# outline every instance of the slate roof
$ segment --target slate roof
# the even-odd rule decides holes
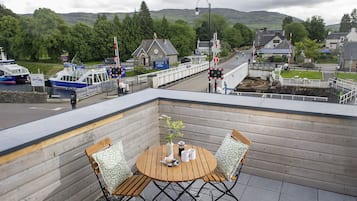
[[[357,42],[348,42],[344,43],[344,44],[342,48],[342,58],[345,60],[357,60]]]
[[[288,40],[284,39],[281,43],[274,48],[275,49],[290,49],[290,42]]]
[[[149,40],[144,40],[142,41],[140,46],[132,53],[132,56],[138,56],[141,50],[143,49],[146,53],[149,52],[150,49],[154,43],[158,43],[158,44],[165,53],[167,55],[178,55],[178,53],[174,46],[172,44],[170,40],[166,39],[147,39]]]
[[[283,41],[285,39],[284,35],[284,31],[282,30],[268,30],[264,29],[262,30],[258,30],[256,31],[255,42],[255,46],[258,47],[266,45],[269,41],[271,41],[275,36],[279,36]]]
[[[267,48],[263,48],[257,51],[260,53],[265,54],[288,54],[290,53],[290,49],[283,49],[273,48],[275,49]]]
[[[347,37],[345,36],[349,33],[341,32],[337,32],[339,33],[329,33],[331,34],[327,35],[326,40],[330,39],[331,40],[338,40],[342,37]]]

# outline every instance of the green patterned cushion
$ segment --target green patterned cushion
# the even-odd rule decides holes
[[[221,145],[217,151],[215,155],[215,156],[217,160],[217,168],[228,180],[232,180],[231,179],[239,165],[245,153],[248,149],[248,145],[247,145],[232,138],[230,134],[228,134],[224,139]]]
[[[121,140],[106,149],[93,154],[92,157],[97,162],[98,166],[108,190],[111,193],[123,182],[132,175],[131,170],[127,164],[123,151],[123,146]]]

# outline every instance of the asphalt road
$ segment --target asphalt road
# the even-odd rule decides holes
[[[178,82],[173,85],[166,87],[166,89],[175,90],[189,91],[200,92],[207,92],[208,90],[208,82],[207,71],[202,72],[196,75],[186,79]],[[250,57],[250,53],[247,51],[243,52],[240,52],[227,61],[221,64],[218,64],[217,68],[222,68],[224,69],[224,73],[227,73],[233,69],[246,62],[247,62]]]

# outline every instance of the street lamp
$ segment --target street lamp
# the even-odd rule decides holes
[[[206,0],[206,1],[208,4],[208,34],[209,44],[208,42],[209,50],[208,54],[209,64],[209,70],[211,66],[211,37],[212,39],[211,34],[211,3]],[[200,0],[197,0],[195,11],[195,14],[198,15],[199,15],[200,10],[199,12],[198,4]],[[211,93],[211,80],[209,76],[208,81],[208,92]]]

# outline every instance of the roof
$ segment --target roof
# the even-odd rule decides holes
[[[275,49],[267,48],[263,48],[261,49],[257,52],[264,54],[288,54],[290,53],[290,49],[281,49],[273,48]]]
[[[276,36],[278,36],[283,40],[285,39],[284,35],[284,31],[282,30],[270,30],[265,29],[261,30],[257,30],[256,32],[255,39],[255,46],[263,46],[267,44],[270,41]]]
[[[357,60],[357,42],[347,42],[343,45],[342,50],[342,55],[343,59],[348,60]]]
[[[284,39],[281,43],[274,48],[275,49],[289,49],[290,47],[290,42],[288,40]]]
[[[160,48],[164,51],[166,55],[178,55],[178,53],[174,46],[172,44],[170,40],[166,39],[150,39],[148,40],[144,40],[142,41],[140,46],[132,53],[132,56],[138,56],[141,50],[143,50],[147,53],[148,53],[154,43],[157,43]]]
[[[347,33],[343,32],[338,32],[336,33],[331,33],[328,35],[327,35],[326,39],[329,40],[327,39],[333,40],[334,39],[338,39],[338,40],[342,37],[346,37]]]

